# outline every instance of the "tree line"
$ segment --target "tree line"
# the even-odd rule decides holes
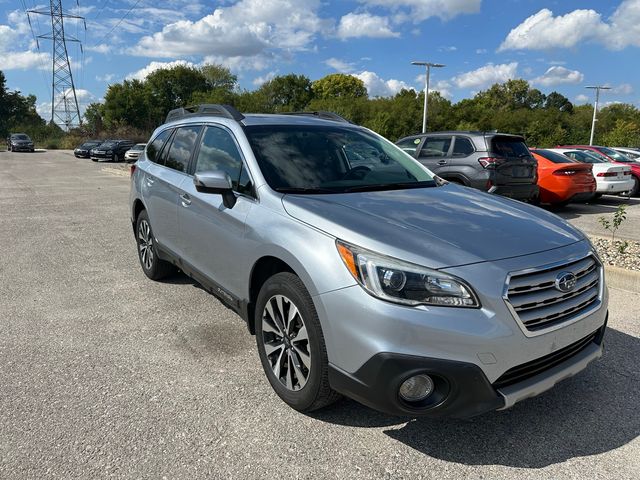
[[[168,111],[178,107],[203,103],[220,103],[233,105],[241,112],[269,113],[323,110],[333,111],[356,123],[368,127],[393,141],[421,130],[424,93],[405,88],[391,97],[369,97],[364,83],[356,77],[344,74],[331,74],[314,81],[303,75],[292,74],[276,76],[253,90],[241,89],[236,76],[223,66],[213,65],[194,67],[180,65],[172,68],[154,71],[143,80],[129,79],[108,86],[103,103],[91,103],[86,110],[83,128],[65,135],[74,139],[92,137],[127,136],[137,140],[146,140],[155,128],[163,123]],[[563,95],[554,91],[546,95],[523,79],[514,79],[491,87],[455,104],[435,91],[428,94],[429,130],[493,130],[524,135],[529,145],[543,147],[561,144],[582,144],[588,142],[593,111],[592,105],[574,105]],[[599,111],[595,142],[600,144],[620,146],[640,146],[640,110],[631,104],[620,103],[606,106]],[[0,133],[20,127],[26,133],[36,130],[39,134],[64,135],[35,114],[35,96],[22,97],[18,92],[6,92],[4,77],[0,71]],[[6,117],[2,114],[8,109],[13,112]]]

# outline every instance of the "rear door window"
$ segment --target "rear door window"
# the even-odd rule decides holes
[[[465,137],[456,137],[455,140],[452,156],[457,157],[465,157],[471,154],[475,151],[473,145],[469,139]]]
[[[449,151],[452,141],[452,136],[439,136],[437,137],[427,137],[422,147],[419,155],[421,158],[438,157],[445,157],[448,155]]]
[[[162,148],[165,143],[169,138],[173,130],[167,129],[162,132],[156,136],[154,140],[147,146],[147,158],[151,161],[155,163],[159,163],[159,155]]]
[[[575,163],[575,160],[573,160],[566,155],[551,151],[545,150],[535,150],[535,153],[556,164],[571,163]]]
[[[181,172],[187,172],[191,156],[195,146],[197,139],[202,127],[198,125],[196,126],[191,126],[178,128],[172,142],[165,162],[165,166]]]

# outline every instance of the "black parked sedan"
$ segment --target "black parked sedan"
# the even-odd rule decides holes
[[[91,140],[86,142],[85,142],[78,146],[74,151],[74,155],[78,158],[90,158],[90,150],[99,146],[103,142],[99,140]]]
[[[124,155],[134,144],[134,142],[129,140],[107,140],[90,151],[90,156],[93,161],[113,161],[118,162],[124,159]]]
[[[23,151],[30,152],[34,152],[34,143],[27,134],[21,133],[17,133],[15,134],[11,134],[7,139],[7,150],[12,152]]]

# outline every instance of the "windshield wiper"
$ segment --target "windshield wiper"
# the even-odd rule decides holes
[[[279,187],[274,189],[276,192],[286,194],[296,194],[300,193],[305,194],[327,194],[340,193],[335,190],[319,188],[303,187]]]
[[[433,181],[428,182],[424,181],[422,182],[409,182],[399,183],[377,184],[355,186],[346,188],[342,191],[347,192],[361,192],[370,191],[393,190],[404,189],[433,187],[437,184]]]

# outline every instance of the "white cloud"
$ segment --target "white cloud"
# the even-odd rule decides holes
[[[78,103],[78,107],[80,111],[80,115],[83,116],[86,109],[89,104],[98,100],[98,98],[91,92],[85,89],[76,89],[76,96]],[[43,119],[51,119],[51,114],[52,102],[41,102],[36,104],[36,111]],[[66,96],[73,99],[71,89],[67,89],[63,94],[59,94],[55,99],[59,100]],[[72,100],[70,104],[74,104]]]
[[[541,76],[532,80],[532,83],[541,85],[547,87],[562,84],[578,84],[584,81],[584,75],[580,72],[576,70],[571,70],[561,66],[552,66]]]
[[[590,99],[587,95],[583,94],[580,94],[575,97],[575,102],[578,103],[583,103],[581,104],[587,103],[591,100]]]
[[[453,46],[440,46],[442,47],[438,47],[438,51],[443,52],[452,52],[457,51],[457,47]]]
[[[276,72],[275,71],[271,71],[266,74],[255,78],[252,82],[254,86],[259,87],[272,79],[276,76]]]
[[[433,76],[431,76],[429,90],[439,92],[442,97],[450,99],[453,97],[451,90],[453,87],[449,81],[443,80],[433,81]],[[415,78],[415,82],[417,86],[416,91],[424,91],[425,85],[426,74],[420,74]]]
[[[486,54],[488,52],[487,49],[476,49],[476,54]]]
[[[432,17],[438,17],[445,20],[450,19],[461,14],[467,14],[478,13],[480,10],[481,0],[358,0],[363,4],[370,7],[385,7],[397,13],[395,19],[397,22],[404,21],[410,21],[418,23]]]
[[[516,61],[508,64],[494,64],[490,63],[475,70],[471,71],[455,76],[451,80],[458,88],[471,89],[475,89],[487,87],[495,83],[503,83],[516,77],[518,64]]]
[[[97,45],[83,47],[88,51],[92,51],[97,53],[106,54],[111,52],[112,50],[111,46],[107,44],[103,43]]]
[[[546,8],[529,17],[511,31],[500,46],[499,51],[514,49],[520,49],[541,50],[555,48],[570,48],[584,42],[597,42],[612,50],[619,50],[629,46],[640,46],[640,0],[624,0],[617,8],[607,22],[603,20],[601,14],[591,9],[580,9],[569,12],[565,15],[555,16],[552,11]]]
[[[0,54],[3,58],[0,67],[4,70],[29,70],[33,69],[46,70],[51,70],[51,57],[49,53],[29,51],[13,52],[0,52]]]
[[[241,0],[235,4],[216,8],[213,12],[196,21],[182,20],[166,24],[162,30],[151,35],[142,37],[135,46],[128,50],[133,55],[170,58],[199,55],[213,57],[258,57],[274,50],[282,52],[303,50],[309,47],[316,34],[325,29],[327,25],[316,13],[320,6],[320,0]]]
[[[386,97],[394,95],[403,89],[410,89],[411,87],[402,81],[394,79],[385,80],[379,77],[375,72],[365,71],[353,75],[363,81],[370,97]]]
[[[612,88],[611,93],[619,95],[628,95],[632,94],[634,90],[631,84],[626,83],[613,87]]]
[[[110,82],[116,78],[116,75],[114,74],[106,74],[101,76],[99,75],[98,75],[95,77],[97,81],[109,83]]]
[[[323,62],[328,66],[341,73],[349,73],[354,72],[355,68],[354,64],[332,57]]]
[[[151,62],[146,66],[139,70],[131,73],[125,76],[125,80],[131,80],[135,79],[140,80],[144,80],[150,74],[158,70],[163,69],[170,69],[177,66],[181,66],[196,67],[194,63],[181,60],[178,60],[170,62],[159,62],[155,61]]]
[[[341,17],[337,30],[337,36],[342,39],[363,37],[380,38],[398,37],[399,33],[393,32],[390,26],[388,18],[369,14],[370,13],[350,13]]]

